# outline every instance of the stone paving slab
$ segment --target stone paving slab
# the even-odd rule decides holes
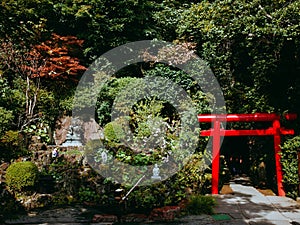
[[[296,220],[300,221],[300,211],[294,212],[295,211],[291,211],[289,212],[281,212],[282,215],[293,220],[294,220],[298,219]]]
[[[266,197],[272,204],[273,205],[277,208],[283,211],[286,210],[295,210],[300,209],[299,205],[296,201],[292,199],[287,197],[275,196],[266,196]]]
[[[279,221],[288,221],[290,220],[277,211],[262,211],[258,213],[253,213],[253,212],[249,210],[250,211],[243,211],[244,216],[246,213],[246,216],[248,219],[255,218],[261,219],[269,221],[274,221],[272,220]]]
[[[244,218],[244,216],[240,213],[230,213],[229,216],[233,219],[243,220]]]
[[[184,224],[190,225],[197,224],[211,224],[215,221],[214,220],[211,216],[207,215],[189,215],[191,216],[187,216],[177,219],[174,222],[179,225]]]
[[[217,205],[214,209],[214,212],[219,214],[223,213],[227,213],[230,212],[232,214],[236,213],[234,214],[240,213],[240,210],[238,205],[236,204],[230,204],[230,205],[222,203],[221,202],[220,200],[217,200]]]
[[[278,221],[272,220],[274,221],[262,220],[251,220],[247,222],[249,223],[247,224],[254,225],[290,225],[292,224],[288,221]]]

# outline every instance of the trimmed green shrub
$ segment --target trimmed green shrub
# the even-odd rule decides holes
[[[109,122],[111,123],[106,124],[104,128],[104,134],[105,138],[108,142],[117,143],[121,141],[119,140],[125,138],[125,133],[122,127],[122,124],[115,122]]]
[[[6,177],[6,181],[7,185],[11,190],[16,191],[24,191],[29,190],[34,187],[38,179],[38,170],[37,166],[33,163],[28,161],[24,162],[17,162],[10,165],[7,170]]]
[[[281,160],[283,173],[284,173],[283,177],[283,181],[285,192],[286,190],[286,195],[295,199],[295,198],[299,196],[298,189],[299,180],[298,173],[298,166],[297,151],[300,151],[300,136],[296,136],[296,137],[289,139],[285,141],[282,147]]]
[[[196,215],[205,214],[213,214],[213,208],[216,204],[216,200],[211,196],[195,195],[191,195],[189,199],[186,208],[188,214]]]

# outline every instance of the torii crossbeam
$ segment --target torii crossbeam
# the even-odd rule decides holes
[[[286,129],[281,127],[280,122],[280,116],[275,113],[257,113],[253,114],[204,114],[198,115],[198,121],[201,123],[213,123],[213,128],[209,130],[203,130],[200,132],[200,136],[213,136],[212,169],[212,194],[218,194],[219,173],[220,163],[220,142],[221,136],[274,136],[274,142],[275,160],[277,181],[278,195],[281,196],[285,196],[285,192],[283,188],[282,179],[283,179],[282,170],[280,159],[280,151],[281,135],[294,135],[294,129]],[[272,126],[266,129],[240,130],[226,130],[220,127],[222,122],[272,122]],[[293,120],[297,118],[297,114],[290,114],[292,113],[284,115],[287,120]]]

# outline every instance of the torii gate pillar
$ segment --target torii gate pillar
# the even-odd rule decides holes
[[[276,170],[277,185],[278,195],[281,196],[285,196],[285,191],[284,191],[282,182],[283,178],[282,172],[282,168],[280,160],[281,158],[280,154],[281,150],[280,146],[281,142],[280,122],[279,120],[275,120],[273,121],[274,137],[274,150]]]

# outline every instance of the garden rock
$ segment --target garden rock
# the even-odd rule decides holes
[[[2,163],[0,166],[0,184],[5,181],[4,177],[6,172],[5,172],[9,165],[9,163]]]
[[[166,207],[158,208],[153,209],[150,215],[150,219],[154,221],[173,221],[177,215],[178,216],[180,214],[181,208],[178,206],[164,206]]]
[[[92,221],[93,223],[104,222],[111,222],[113,223],[118,221],[118,219],[116,215],[104,214],[95,214],[93,217]]]

